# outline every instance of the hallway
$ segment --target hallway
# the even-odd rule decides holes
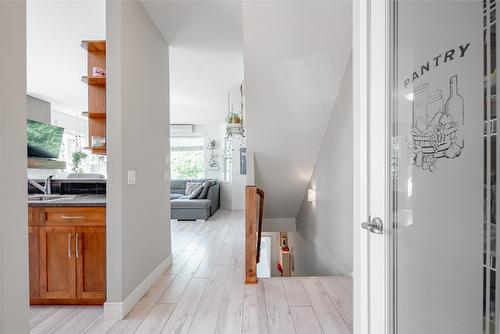
[[[256,287],[243,285],[244,231],[244,212],[220,211],[207,222],[172,222],[172,247],[173,263],[123,321],[103,320],[102,307],[73,307],[35,306],[31,308],[31,333],[220,333],[331,333],[340,334],[352,332],[352,280],[346,277],[282,278],[261,279]]]

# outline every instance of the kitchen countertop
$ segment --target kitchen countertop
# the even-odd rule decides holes
[[[39,201],[29,201],[28,204],[29,207],[106,207],[106,195],[75,195],[75,198],[70,198],[53,200]]]
[[[90,183],[103,184],[107,183],[107,179],[105,178],[53,178],[52,181],[54,183]],[[40,178],[31,179],[40,183],[44,183],[46,179]]]

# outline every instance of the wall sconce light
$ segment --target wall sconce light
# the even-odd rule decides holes
[[[316,202],[316,190],[314,189],[308,189],[308,194],[307,198],[309,202]]]

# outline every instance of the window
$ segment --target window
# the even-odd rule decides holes
[[[205,137],[171,137],[171,179],[182,179],[205,178]]]

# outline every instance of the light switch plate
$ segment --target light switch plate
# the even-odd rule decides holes
[[[128,170],[128,184],[131,185],[135,184],[136,182],[136,171],[134,170]]]

